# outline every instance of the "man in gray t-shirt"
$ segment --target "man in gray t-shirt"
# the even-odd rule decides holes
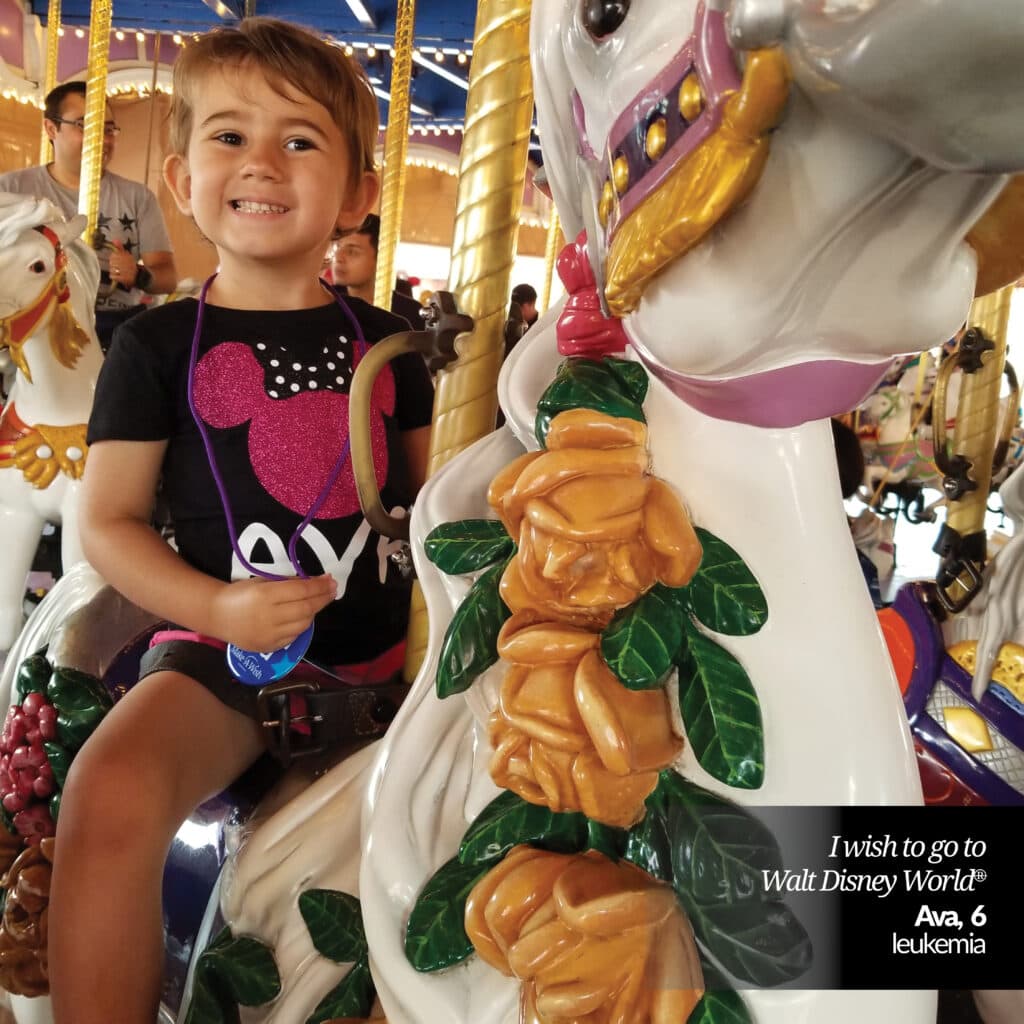
[[[144,293],[161,294],[173,291],[178,279],[166,227],[156,197],[147,187],[106,170],[118,131],[108,107],[106,114],[98,225],[104,244],[97,252],[101,268],[101,282],[96,304],[98,336],[105,351],[115,326],[143,308]],[[53,145],[54,162],[0,175],[0,190],[50,199],[68,218],[77,212],[83,136],[86,83],[77,81],[59,86],[46,96],[43,125]]]

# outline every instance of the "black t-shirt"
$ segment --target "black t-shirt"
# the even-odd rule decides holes
[[[343,468],[294,548],[300,564],[309,576],[329,572],[339,581],[339,597],[318,615],[310,655],[337,665],[370,659],[402,639],[407,623],[409,586],[388,556],[396,546],[370,529],[360,512],[348,450],[348,389],[360,355],[351,322],[337,304],[298,311],[244,311],[206,305],[193,386],[195,407],[204,424],[230,507],[238,544],[246,560],[259,569],[282,576],[295,574],[287,553],[290,540],[319,497],[339,460]],[[163,489],[181,556],[196,568],[224,581],[250,576],[234,553],[216,480],[187,399],[188,363],[198,308],[196,300],[181,300],[144,313],[119,327],[99,378],[87,442],[169,440],[163,467]],[[409,507],[412,495],[399,434],[430,423],[433,397],[431,381],[419,354],[394,359],[378,376],[372,398],[371,437],[382,503],[388,511]],[[397,317],[352,297],[346,300],[369,344],[406,328]]]

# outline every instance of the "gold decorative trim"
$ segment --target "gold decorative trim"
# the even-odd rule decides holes
[[[788,97],[790,76],[788,64],[780,49],[758,50],[749,56],[741,88],[726,100],[721,126],[673,169],[666,181],[619,224],[611,241],[606,266],[606,298],[612,314],[622,317],[636,308],[648,283],[672,262],[698,244],[712,228],[743,201],[759,179],[769,152],[769,133],[779,122]]]

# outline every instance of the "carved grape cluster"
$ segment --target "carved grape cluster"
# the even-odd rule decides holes
[[[43,838],[54,834],[55,828],[48,801],[56,789],[54,774],[43,745],[47,741],[54,741],[57,737],[57,710],[41,692],[27,693],[21,705],[11,705],[0,738],[0,803],[12,818],[15,829],[29,845],[37,845]]]

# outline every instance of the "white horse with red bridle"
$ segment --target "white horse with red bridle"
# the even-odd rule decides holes
[[[93,328],[93,308],[100,270],[94,254],[78,237],[86,224],[83,216],[66,223],[49,201],[0,192],[0,358],[14,378],[0,417],[0,535],[5,553],[0,578],[0,652],[10,649],[22,626],[26,579],[45,523],[62,524],[62,562],[66,569],[83,557],[78,540],[76,506],[87,454],[85,433],[102,356]]]

